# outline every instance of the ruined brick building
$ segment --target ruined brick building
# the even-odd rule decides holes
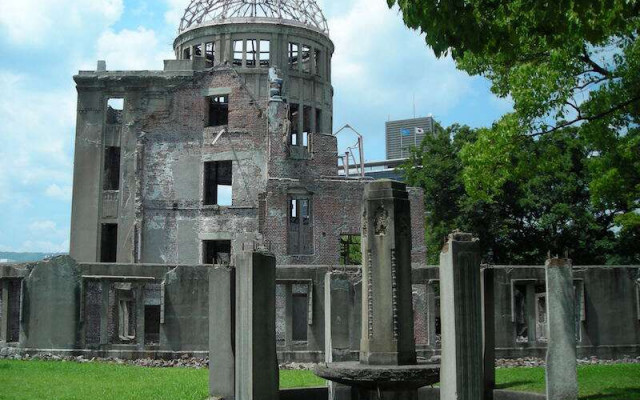
[[[29,264],[0,264],[0,353],[7,348],[29,353],[42,352],[128,357],[178,357],[186,353],[205,356],[209,353],[209,308],[230,306],[216,303],[221,290],[215,278],[241,250],[264,246],[277,257],[276,314],[277,347],[280,360],[319,361],[330,351],[335,359],[357,357],[361,322],[360,236],[363,190],[368,178],[339,176],[337,140],[332,133],[333,97],[331,58],[334,50],[325,19],[314,0],[192,0],[184,15],[174,45],[175,59],[165,61],[161,71],[109,71],[101,61],[96,71],[81,71],[74,77],[78,94],[70,257]],[[613,357],[623,354],[640,354],[640,266],[577,268],[575,274],[580,354]],[[503,358],[543,354],[545,347],[544,269],[538,266],[496,266],[496,294],[495,313],[497,354]],[[425,265],[423,194],[417,189],[410,189],[415,335],[419,353],[428,356],[439,352],[439,292],[437,267]]]
[[[71,245],[71,256],[81,262],[204,264],[229,261],[229,254],[245,246],[264,245],[277,255],[278,264],[338,264],[341,236],[359,233],[363,180],[338,177],[338,153],[336,137],[332,135],[333,89],[331,82],[331,60],[334,49],[325,19],[313,1],[275,3],[260,1],[197,1],[187,10],[174,43],[176,59],[165,61],[164,71],[82,71],[76,77],[78,102]],[[424,262],[422,194],[414,190],[414,262]],[[281,97],[270,98],[269,68],[277,68],[283,83]]]

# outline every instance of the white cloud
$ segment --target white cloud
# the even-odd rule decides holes
[[[156,70],[161,69],[163,60],[175,58],[173,54],[168,47],[163,42],[161,50],[159,45],[159,41],[155,31],[141,27],[134,30],[125,29],[118,32],[108,30],[102,33],[97,42],[97,53],[98,59],[106,60],[108,70],[141,70],[145,69]]]
[[[164,0],[167,4],[167,10],[165,13],[165,20],[168,24],[175,25],[177,30],[180,21],[184,14],[185,9],[188,7],[192,0]]]
[[[66,201],[70,201],[72,197],[72,186],[60,186],[56,184],[52,184],[46,188],[45,192],[46,196],[56,199]]]
[[[72,162],[71,149],[74,137],[75,103],[75,94],[73,90],[42,93],[29,86],[29,77],[0,70],[0,105],[0,135],[4,144],[0,148],[0,204],[10,202],[15,206],[29,189],[42,185],[56,184],[62,187],[70,185],[72,174]]]
[[[0,4],[0,28],[3,28],[11,41],[22,46],[39,46],[47,43],[52,43],[74,32],[81,32],[85,34],[90,30],[96,29],[101,30],[118,20],[123,12],[123,0],[30,0],[3,0]]]

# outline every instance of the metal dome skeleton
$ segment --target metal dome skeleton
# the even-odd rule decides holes
[[[190,4],[186,9],[179,28],[180,33],[198,25],[208,22],[229,20],[235,18],[264,18],[295,21],[320,31],[328,35],[329,31],[326,19],[314,0],[192,0]]]

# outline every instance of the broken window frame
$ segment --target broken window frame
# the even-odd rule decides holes
[[[229,124],[229,104],[230,94],[220,94],[222,95],[206,96],[207,110],[207,122],[206,127],[211,127],[224,126]]]
[[[300,45],[297,43],[289,42],[288,47],[288,60],[289,68],[293,70],[299,70]]]
[[[245,42],[246,49],[245,56],[245,62],[246,62],[245,66],[248,68],[255,68],[259,62],[259,58],[258,39],[247,39]]]
[[[322,53],[320,49],[314,48],[313,51],[314,56],[313,59],[313,73],[318,76],[322,75],[321,70],[321,65],[322,65],[321,61]]]
[[[361,244],[362,239],[361,234],[340,234],[340,265],[362,265],[362,261]],[[352,260],[352,252],[355,253]]]
[[[287,215],[287,219],[288,255],[312,255],[314,250],[313,217],[312,195],[308,194],[289,194],[287,205],[288,210]]]
[[[230,263],[232,251],[232,244],[230,240],[202,240],[202,265],[229,265]]]
[[[290,133],[289,144],[292,146],[299,146],[300,140],[300,116],[299,111],[300,113],[300,108],[299,104],[295,103],[291,103],[289,106],[289,113],[290,129]]]
[[[312,50],[310,46],[308,45],[303,44],[301,48],[301,58],[302,72],[305,73],[311,73],[312,55]]]
[[[232,45],[232,50],[233,56],[232,65],[235,66],[240,67],[244,66],[245,43],[246,42],[242,39],[238,40],[233,40]]]
[[[195,60],[195,57],[199,57],[203,58],[204,56],[204,50],[202,46],[202,44],[197,44],[193,46],[194,58]]]
[[[204,163],[203,178],[203,206],[231,206],[233,203],[233,162],[230,160],[222,160],[218,161],[207,161]],[[221,187],[229,187],[231,191],[231,202],[228,204],[220,204],[220,197]],[[228,170],[228,176],[221,174]]]
[[[205,58],[207,67],[213,67],[215,63],[215,43],[213,42],[209,42],[205,43]]]
[[[270,62],[271,48],[271,43],[269,40],[261,39],[259,41],[259,64],[261,68],[266,68],[270,67],[271,61]]]

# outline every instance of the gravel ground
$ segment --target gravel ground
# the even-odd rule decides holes
[[[150,359],[125,360],[117,358],[86,358],[82,356],[73,357],[69,356],[64,357],[47,353],[38,354],[31,356],[27,354],[23,355],[17,354],[15,350],[10,348],[2,348],[0,351],[0,359],[17,360],[34,360],[53,361],[85,363],[90,362],[98,362],[145,367],[166,368],[193,368],[197,369],[208,368],[208,359],[195,358],[186,356],[181,358],[172,360]],[[540,367],[545,365],[545,360],[540,358],[528,357],[515,359],[500,359],[496,360],[496,367],[501,368],[524,367]],[[640,357],[625,356],[621,359],[617,360],[602,360],[595,357],[578,359],[578,365],[588,365],[633,364],[640,363]],[[280,365],[280,369],[289,370],[305,370],[312,369],[315,364],[309,363],[285,363]],[[439,357],[435,357],[429,361],[435,362],[439,362]]]

